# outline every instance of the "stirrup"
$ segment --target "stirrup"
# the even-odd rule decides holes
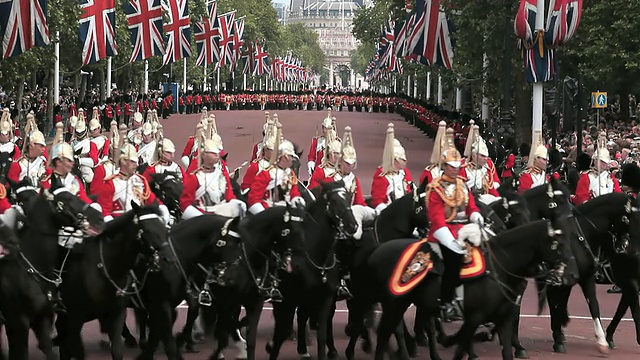
[[[341,278],[340,284],[337,290],[337,296],[338,300],[345,300],[353,298],[353,296],[348,287],[345,280]]]
[[[198,301],[199,305],[209,307],[213,306],[212,305],[212,297],[210,292],[206,290],[202,290],[199,294],[198,297]]]
[[[283,298],[283,297],[279,289],[274,287],[270,289],[269,294],[270,302],[275,303],[277,303],[282,302]]]

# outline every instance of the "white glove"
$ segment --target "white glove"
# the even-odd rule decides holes
[[[264,206],[259,202],[258,202],[249,207],[248,210],[251,214],[255,215],[265,210]]]
[[[231,204],[240,208],[241,209],[240,213],[240,217],[244,217],[247,211],[247,205],[243,201],[236,199],[232,199],[228,202]]]
[[[100,204],[93,202],[95,203],[91,203],[89,206],[93,208],[101,213],[102,213],[102,208]]]
[[[170,213],[166,205],[162,204],[160,206],[159,204],[159,209],[162,215],[162,219],[165,225],[169,225],[171,217]]]
[[[302,197],[298,196],[296,197],[294,197],[291,202],[293,206],[301,208],[304,208],[306,204],[305,200]]]
[[[192,205],[190,205],[184,210],[182,215],[182,219],[185,220],[202,215],[203,215],[203,213]]]
[[[104,217],[104,222],[107,223],[111,221],[112,219],[113,221],[113,217],[110,215],[108,215]]]
[[[311,177],[316,165],[314,161],[310,161],[307,163],[308,173],[310,177]]]
[[[183,164],[185,169],[189,168],[190,160],[188,156],[183,156],[181,159],[181,160]]]
[[[484,226],[484,219],[482,215],[478,212],[473,212],[469,217],[470,222],[475,223],[476,223],[481,226]]]
[[[441,244],[457,254],[466,255],[466,250],[460,243],[456,241],[451,232],[447,227],[442,227],[433,233],[434,236]]]
[[[91,158],[87,157],[83,157],[78,159],[80,165],[82,166],[86,166],[92,168],[95,166],[94,162]]]
[[[375,209],[376,215],[380,215],[380,214],[388,205],[384,203],[380,203]]]

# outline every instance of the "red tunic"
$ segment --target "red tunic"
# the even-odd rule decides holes
[[[240,187],[243,191],[251,188],[251,186],[255,179],[255,177],[261,169],[260,166],[260,160],[258,159],[253,161],[252,161],[246,171],[241,184]],[[267,163],[268,165],[268,160]]]
[[[458,230],[465,224],[446,221],[447,217],[446,216],[447,207],[444,202],[440,194],[433,189],[429,194],[427,201],[427,216],[430,222],[430,227],[428,235],[428,242],[439,242],[433,235],[434,232],[443,227],[447,227],[455,238],[457,237]],[[466,216],[469,217],[474,212],[479,212],[475,202],[474,198],[466,188],[467,202],[465,210]],[[460,185],[466,187],[463,181]]]
[[[515,165],[515,158],[514,154],[509,154],[505,162],[505,165],[501,175],[501,178],[505,179],[503,178],[513,177],[513,169]]]
[[[324,152],[322,149],[318,150],[317,151],[317,146],[318,140],[321,136],[317,136],[312,139],[312,141],[308,155],[308,161],[312,161],[316,163],[316,165],[320,164],[322,161],[324,156]]]
[[[382,174],[382,168],[383,167],[379,166],[374,173],[373,178],[371,189],[371,205],[374,209],[379,205],[385,203],[385,204],[390,202],[389,195],[389,181],[387,177]],[[411,175],[408,169],[404,169],[404,180],[405,184],[404,186],[405,194],[412,191],[411,185],[410,184],[412,181]]]
[[[143,174],[143,176],[148,181],[146,182],[151,182],[152,180],[152,174],[156,174],[156,170],[155,165],[151,165],[147,166]],[[183,168],[178,165],[177,167],[179,170],[181,174],[181,179],[186,179],[187,177]]]
[[[192,205],[196,206],[199,199],[196,198],[196,192],[200,186],[199,180],[195,173],[192,173],[185,177],[183,191],[180,198],[180,208],[183,212],[187,207]],[[235,195],[234,195],[229,174],[226,168],[226,166],[222,166],[222,173],[226,181],[225,200],[228,201],[235,199]]]
[[[271,197],[271,189],[267,189],[270,182],[272,182],[271,172],[276,168],[272,167],[268,169],[260,172],[255,177],[255,179],[251,185],[251,190],[248,195],[247,202],[249,207],[250,207],[257,203],[261,203],[265,209],[270,207]],[[291,170],[290,179],[292,184],[289,195],[291,199],[301,196],[300,195],[297,184],[297,179],[294,173]]]
[[[599,195],[594,189],[596,189],[600,186],[597,183],[591,184],[592,181],[598,181],[597,178],[593,179],[588,175],[593,174],[594,176],[596,171],[590,170],[581,172],[579,178],[576,189],[575,194],[572,198],[572,202],[577,206]],[[600,195],[613,192],[617,193],[621,192],[621,190],[618,181],[614,176],[609,173],[609,177],[613,183],[606,189],[602,189],[606,192],[601,192]]]
[[[534,176],[541,177],[541,171],[532,169],[526,169],[521,176],[519,180],[518,191],[521,194],[535,186],[538,186],[542,184],[534,184]],[[549,182],[550,178],[548,174],[545,174],[545,183]]]
[[[308,188],[311,189],[321,185],[321,183],[327,182],[331,182],[335,181],[334,178],[337,172],[334,168],[321,165],[317,167],[309,181]]]
[[[120,198],[116,198],[116,196],[122,197],[129,201],[136,199],[136,197],[129,188],[125,189],[122,189],[124,183],[131,181],[131,179],[127,179],[121,174],[116,174],[106,180],[102,187],[98,197],[98,202],[102,208],[105,217],[110,215],[116,217],[124,213],[129,204],[123,204]],[[160,199],[156,199],[155,195],[151,192],[147,181],[141,175],[135,174],[131,177],[137,177],[136,180],[143,184],[142,197],[140,205],[148,206],[153,204],[156,200],[161,203]],[[120,189],[120,193],[116,193],[116,185]]]

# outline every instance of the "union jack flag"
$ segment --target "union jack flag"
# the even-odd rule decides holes
[[[217,2],[213,2],[208,5],[208,17],[203,17],[201,22],[196,22],[195,34],[198,57],[196,63],[198,65],[208,64],[208,65],[219,61],[220,57],[219,42],[220,34],[217,16]]]
[[[19,55],[27,51],[36,46],[45,46],[50,43],[48,26],[47,21],[47,0],[0,0],[0,37],[2,40],[3,57],[6,58]]]
[[[79,31],[80,41],[83,45],[82,56],[83,66],[96,62],[104,58],[117,55],[117,47],[115,35],[115,0],[81,0],[81,5],[82,13],[79,22]]]
[[[243,36],[244,32],[244,26],[245,22],[243,17],[234,22],[231,47],[232,59],[230,66],[231,71],[233,71],[238,61],[241,56],[241,49],[244,44],[244,40]]]
[[[218,17],[218,21],[220,34],[220,57],[218,65],[221,67],[225,65],[230,65],[234,62],[233,45],[233,32],[235,16],[235,11],[222,15]]]
[[[255,60],[254,58],[255,54],[253,50],[254,49],[254,45],[250,42],[249,41],[247,48],[243,53],[242,51],[242,59],[244,63],[243,70],[242,74],[252,74],[255,70]]]
[[[152,56],[164,54],[164,48],[162,30],[162,9],[160,0],[125,0],[123,7],[127,18],[133,49],[130,62],[138,61],[146,59]]]
[[[169,18],[169,23],[165,24],[164,28],[167,35],[167,39],[165,53],[163,59],[163,66],[175,62],[183,58],[191,56],[190,31],[190,20],[187,0],[163,0],[162,7],[168,12]]]
[[[255,65],[253,75],[258,76],[265,74],[270,74],[271,68],[269,65],[269,54],[265,51],[261,45],[257,44],[256,43],[254,57],[255,61]]]

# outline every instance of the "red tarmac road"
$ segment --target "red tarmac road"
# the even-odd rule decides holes
[[[370,189],[371,179],[376,166],[381,162],[386,127],[389,122],[395,123],[396,135],[406,149],[410,169],[416,182],[423,167],[429,163],[432,141],[394,114],[376,114],[335,112],[340,137],[345,126],[351,126],[358,155],[358,168],[356,172],[360,178],[366,195]],[[549,320],[546,309],[541,317],[536,316],[536,295],[531,286],[525,293],[520,328],[521,341],[528,351],[531,359],[553,359],[574,360],[602,357],[595,348],[593,327],[585,300],[578,288],[574,289],[568,306],[572,319],[565,331],[567,340],[567,355],[553,353]],[[217,127],[223,139],[225,150],[229,153],[228,163],[231,170],[249,158],[253,143],[260,140],[264,114],[260,111],[216,111]],[[310,142],[326,112],[310,111],[285,111],[277,112],[283,125],[283,133],[286,138],[304,148],[302,178],[306,180],[306,158]],[[608,358],[624,360],[640,359],[640,348],[636,343],[633,323],[629,313],[618,328],[615,339],[618,348],[609,353]],[[180,154],[189,136],[193,135],[199,115],[173,115],[170,119],[162,120],[166,137],[172,138]],[[91,322],[85,326],[83,336],[89,359],[109,359],[109,354],[98,347],[99,333],[97,322]],[[271,335],[273,324],[269,303],[265,305],[260,325],[256,359],[268,359],[263,347]],[[340,358],[344,358],[344,352],[347,342],[344,332],[347,316],[344,303],[340,303],[334,321],[334,335]],[[605,329],[614,313],[620,295],[606,294],[607,286],[598,286],[598,296]],[[476,345],[476,350],[481,359],[501,359],[499,343],[495,342]],[[287,342],[283,347],[280,359],[287,360],[298,359],[294,342]],[[203,351],[197,354],[185,354],[186,360],[207,359],[213,346],[209,343],[200,346]],[[30,343],[31,359],[42,358],[37,349],[35,339],[32,338]],[[184,324],[186,309],[180,309],[175,331],[179,331]],[[453,349],[439,349],[442,359],[450,359],[453,354]],[[360,360],[373,358],[357,347],[356,358]],[[446,324],[447,333],[452,333],[459,327],[460,323]],[[428,349],[419,348],[419,359],[428,359]],[[413,309],[409,309],[406,318],[412,329]],[[127,350],[126,358],[134,358],[138,350]],[[128,316],[129,329],[135,329],[132,316]],[[227,359],[233,359],[233,350],[226,350]],[[308,348],[314,359],[316,351],[313,345]],[[157,352],[156,359],[166,358],[162,352]],[[7,344],[3,333],[2,343]]]

